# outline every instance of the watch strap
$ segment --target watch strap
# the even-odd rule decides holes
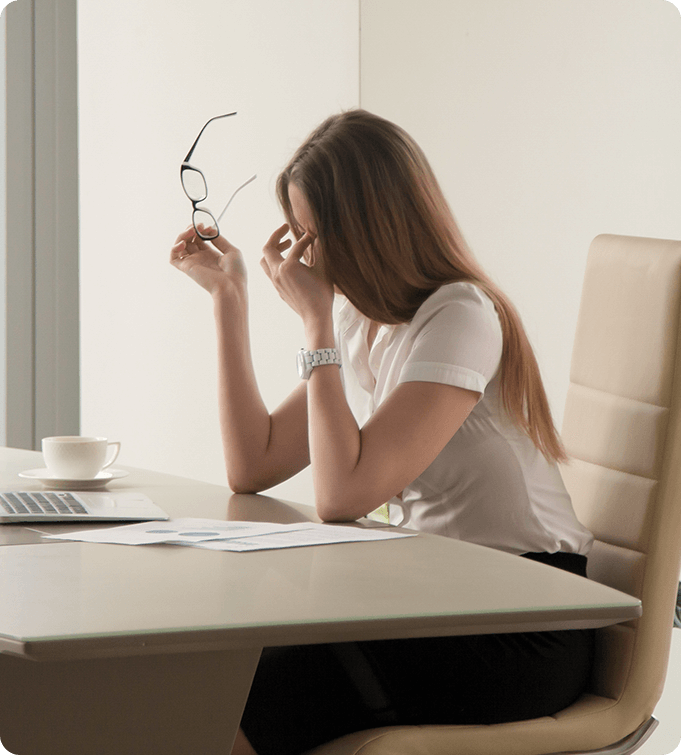
[[[315,367],[332,364],[341,365],[341,359],[339,351],[334,348],[323,348],[310,351],[301,349],[301,353],[305,364],[305,372],[308,377],[311,372]]]

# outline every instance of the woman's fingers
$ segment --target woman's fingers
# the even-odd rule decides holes
[[[263,248],[263,257],[261,261],[261,265],[271,280],[273,274],[277,271],[283,260],[282,254],[290,245],[290,240],[286,239],[282,241],[288,232],[289,228],[288,224],[284,224],[274,231]]]
[[[299,239],[294,243],[288,238],[283,238],[289,232],[289,226],[286,223],[273,233],[263,249],[263,260],[271,273],[276,273],[283,263],[290,265],[297,262],[300,262],[309,246],[314,242],[314,236],[307,232]],[[284,258],[283,253],[290,249],[289,254]]]
[[[273,248],[277,246],[281,241],[284,236],[288,233],[289,229],[289,225],[285,223],[274,231],[268,240],[265,246],[265,249],[272,247]]]
[[[171,250],[171,263],[175,263],[180,262],[187,257],[197,252],[202,246],[196,242],[200,241],[196,235],[194,230],[194,234],[186,236],[182,233]]]
[[[186,229],[179,234],[177,238],[176,243],[180,242],[182,240],[187,240],[196,233],[194,229],[193,224],[190,224]]]
[[[171,256],[174,256],[176,253],[184,251],[186,247],[186,243],[183,239],[175,243],[171,249]]]
[[[304,256],[306,251],[314,241],[314,236],[308,232],[305,233],[292,247],[287,259],[291,261],[300,261]]]
[[[201,238],[192,224],[179,234],[174,245],[171,249],[171,263],[180,262],[186,258],[200,251],[208,251],[215,255],[217,249],[221,254],[225,254],[231,251],[238,251],[235,247],[228,242],[224,237],[219,236],[209,242]],[[205,226],[199,225],[199,230],[203,231]]]
[[[175,243],[171,248],[171,261],[173,261],[173,257],[177,256],[177,251],[183,251],[191,237],[195,232],[191,225],[177,236]]]
[[[238,251],[227,239],[222,236],[218,236],[211,240],[213,246],[224,255],[231,252]]]
[[[190,254],[188,247],[188,241],[179,237],[178,239],[171,249],[170,261],[172,265],[181,261]]]

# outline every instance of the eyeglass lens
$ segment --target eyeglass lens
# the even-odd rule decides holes
[[[182,170],[182,184],[185,192],[190,200],[197,202],[204,201],[207,197],[207,185],[204,176],[202,172],[194,168],[187,167]]]
[[[198,208],[194,210],[193,217],[193,221],[194,227],[200,237],[207,240],[215,238],[219,235],[219,231],[217,223],[214,217],[208,210]]]

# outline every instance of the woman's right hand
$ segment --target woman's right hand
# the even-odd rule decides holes
[[[214,296],[234,286],[245,287],[247,275],[242,253],[221,235],[209,242],[201,239],[192,225],[179,235],[171,251],[170,261],[172,265],[187,275]]]

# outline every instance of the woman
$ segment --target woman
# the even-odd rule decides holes
[[[304,327],[308,365],[302,357],[301,383],[271,416],[259,396],[249,350],[245,272],[240,252],[220,236],[211,244],[199,240],[191,227],[181,234],[171,253],[171,262],[210,292],[214,300],[219,346],[221,427],[230,486],[236,491],[255,492],[270,488],[311,464],[317,513],[324,521],[352,521],[389,501],[391,522],[493,547],[584,575],[592,536],[577,521],[556,464],[566,456],[555,429],[534,355],[515,309],[481,269],[467,249],[425,156],[403,129],[363,110],[354,110],[329,118],[310,135],[278,179],[278,195],[287,220],[266,242],[262,266],[283,299],[301,316]],[[403,640],[273,649],[262,654],[234,752],[298,753],[350,731],[394,723],[492,723],[550,715],[570,704],[585,688],[591,664],[591,633],[582,631]]]

